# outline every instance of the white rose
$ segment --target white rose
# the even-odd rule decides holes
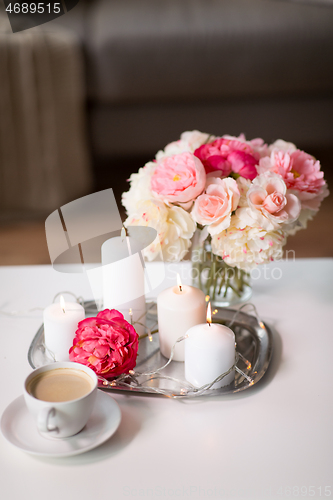
[[[279,139],[278,139],[268,147],[268,154],[270,154],[274,151],[281,151],[285,152],[289,154],[290,154],[298,149],[297,148],[294,143],[283,141],[285,140]]]
[[[176,154],[180,154],[186,152],[191,152],[189,144],[185,141],[179,140],[168,144],[165,148],[164,150],[160,150],[156,155],[156,159],[159,160],[165,157],[171,156]]]
[[[257,176],[253,181],[252,185],[247,193],[247,198],[248,204],[251,210],[251,216],[256,220],[258,224],[268,231],[276,229],[280,229],[282,225],[289,224],[297,220],[299,216],[301,208],[301,203],[296,195],[287,190],[285,182],[278,174],[267,172]]]
[[[164,149],[159,151],[156,155],[156,159],[159,160],[167,156],[171,156],[176,154],[180,154],[185,152],[189,152],[194,153],[195,150],[207,142],[211,142],[215,140],[215,136],[212,136],[206,133],[202,133],[196,130],[192,131],[188,131],[181,134],[180,140],[169,143]]]
[[[156,167],[156,163],[152,162],[148,162],[145,166],[139,169],[138,173],[131,174],[130,179],[130,189],[122,194],[122,203],[126,210],[127,214],[131,214],[135,212],[142,201],[152,199],[153,195],[150,188],[150,183],[153,172]]]
[[[186,142],[189,146],[190,147],[192,152],[193,152],[198,148],[204,144],[208,142],[213,142],[216,138],[216,137],[206,133],[203,133],[197,130],[193,130],[195,131],[187,131],[182,133],[181,136],[181,140]]]
[[[138,206],[136,212],[126,219],[124,224],[126,227],[131,226],[148,226],[157,229],[158,236],[151,245],[146,248],[143,253],[145,257],[148,261],[161,260],[177,262],[183,259],[187,253],[191,245],[191,239],[196,228],[196,224],[188,213],[180,207],[174,206],[170,208],[166,206],[163,202],[155,199],[142,202]]]

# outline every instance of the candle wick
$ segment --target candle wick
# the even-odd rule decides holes
[[[62,308],[63,313],[65,314],[65,310],[66,309]]]
[[[182,285],[179,285],[179,289],[181,293],[182,291]]]

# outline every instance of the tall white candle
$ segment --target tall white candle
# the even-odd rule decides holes
[[[196,387],[200,387],[206,384],[213,382],[217,377],[230,369],[235,364],[235,337],[232,330],[226,326],[210,322],[211,318],[208,317],[208,322],[193,327],[188,330],[185,342],[185,376],[186,380]],[[232,384],[235,374],[234,370],[220,381],[214,384],[211,388],[216,389]]]
[[[75,302],[65,302],[61,296],[62,303],[54,303],[45,308],[43,315],[44,321],[44,338],[45,344],[50,353],[54,355],[56,361],[69,361],[69,350],[72,345],[79,322],[85,319],[85,312],[83,307],[79,304]]]
[[[205,321],[206,310],[205,303],[205,295],[200,289],[186,285],[179,284],[161,292],[157,298],[158,324],[160,351],[166,358],[170,357],[172,347],[178,338],[185,335],[188,329],[196,325]],[[177,361],[184,361],[184,340],[175,345],[173,360]]]
[[[146,310],[145,301],[145,283],[143,261],[141,256],[142,244],[133,238],[127,236],[124,227],[122,233],[119,237],[115,237],[108,240],[102,245],[103,283],[103,307],[120,311],[128,322],[133,321],[136,331],[140,334],[144,333],[145,327],[145,314]]]

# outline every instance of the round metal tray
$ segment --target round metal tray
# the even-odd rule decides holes
[[[258,382],[264,375],[269,365],[273,349],[273,337],[269,327],[254,316],[240,311],[235,318],[236,310],[224,308],[218,308],[213,321],[228,326],[232,323],[231,327],[235,334],[237,350],[241,355],[236,366],[251,380],[236,371],[234,383],[219,389],[208,389],[204,395],[237,393],[247,389]],[[134,371],[141,372],[153,371],[165,364],[167,360],[160,352],[158,333],[140,339],[137,363]],[[181,385],[173,380],[157,378],[153,378],[143,387],[106,386],[100,386],[107,391],[119,391],[133,394],[146,393],[157,395],[154,388],[159,388],[171,392],[175,395],[181,396]],[[28,352],[28,360],[33,369],[52,362],[54,360],[49,356],[44,344],[44,329],[42,324],[33,339]],[[184,375],[184,363],[173,361],[163,370],[163,375],[179,381],[185,380]],[[147,302],[146,324],[150,331],[154,331],[158,329],[156,304]],[[98,312],[93,302],[84,302],[87,317],[95,316]],[[137,381],[140,383],[140,376]]]

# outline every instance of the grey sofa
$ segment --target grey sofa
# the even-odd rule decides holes
[[[238,134],[243,131],[249,138],[260,136],[269,142],[281,137],[309,150],[333,145],[333,5],[328,0],[320,2],[293,2],[277,0],[81,0],[80,4],[60,20],[79,34],[86,57],[87,94],[91,143],[95,157],[101,159],[113,156],[151,155],[169,141],[177,139],[183,130],[197,129],[217,134]]]

